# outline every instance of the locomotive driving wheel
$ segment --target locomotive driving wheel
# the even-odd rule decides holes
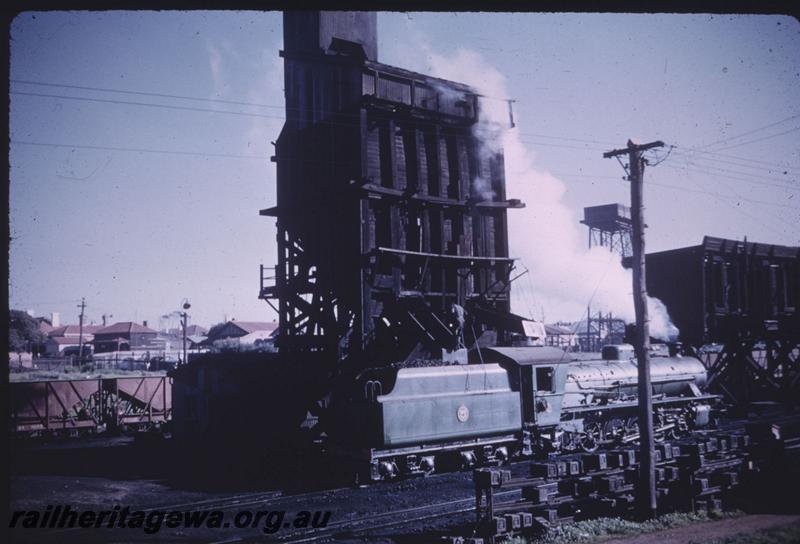
[[[686,411],[682,410],[674,415],[672,422],[675,426],[669,430],[667,434],[667,439],[673,440],[689,434],[689,423],[688,423]]]
[[[604,435],[607,441],[614,443],[619,442],[623,439],[626,433],[626,429],[625,422],[619,418],[613,418],[605,422],[604,427]]]
[[[570,453],[576,451],[579,447],[578,441],[576,437],[576,434],[568,431],[563,431],[558,437],[558,445],[561,452]]]
[[[601,423],[597,422],[592,422],[585,425],[584,430],[579,439],[579,445],[582,450],[590,453],[596,451],[603,441],[603,428]]]
[[[633,440],[629,440],[630,443],[631,441],[634,445],[639,443],[639,431],[638,418],[634,417],[630,417],[626,419],[624,426],[624,438],[633,437],[637,437]]]

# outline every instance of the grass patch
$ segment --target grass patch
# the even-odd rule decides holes
[[[670,513],[642,522],[631,521],[620,518],[604,518],[589,520],[557,526],[547,531],[544,535],[531,539],[522,537],[512,540],[515,544],[571,544],[589,542],[622,536],[629,536],[660,531],[672,528],[685,526],[694,523],[735,517],[742,514],[739,512],[709,513],[700,512],[696,513]],[[764,544],[773,544],[766,540]]]
[[[706,544],[797,544],[800,540],[800,521],[795,523],[773,528],[764,529],[750,533],[745,533],[717,539],[713,539],[703,543]]]

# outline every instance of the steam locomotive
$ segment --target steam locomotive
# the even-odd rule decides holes
[[[358,481],[373,481],[406,475],[426,474],[439,470],[502,463],[519,456],[535,456],[557,451],[594,451],[603,445],[632,443],[639,439],[636,412],[637,365],[630,344],[605,346],[600,360],[571,361],[562,350],[548,347],[493,347],[470,351],[470,364],[370,369],[359,374],[345,401],[331,407],[332,428],[336,430],[331,452],[347,458]],[[706,382],[706,370],[698,359],[674,354],[651,357],[655,436],[660,439],[675,437],[708,424],[711,404],[718,397],[701,392]]]

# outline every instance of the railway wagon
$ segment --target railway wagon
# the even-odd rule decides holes
[[[108,431],[127,430],[143,430],[161,427],[172,418],[172,379],[166,376],[147,376],[143,377],[129,377],[15,382],[9,384],[10,430],[12,434],[24,436],[55,435],[77,436]]]
[[[430,474],[441,465],[460,467],[503,462],[518,455],[534,455],[559,450],[593,451],[604,443],[631,442],[638,438],[636,389],[637,367],[630,346],[608,346],[600,360],[571,362],[560,349],[543,347],[527,348],[497,347],[472,352],[475,364],[412,368],[384,368],[365,371],[358,377],[348,399],[333,409],[335,440],[332,450],[352,462],[359,479],[379,480],[405,474]],[[674,436],[708,424],[709,403],[717,397],[701,393],[706,381],[706,370],[696,358],[677,356],[651,358],[656,430],[661,436]]]

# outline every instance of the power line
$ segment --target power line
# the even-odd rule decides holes
[[[657,158],[655,163],[649,164],[650,167],[654,167],[657,166],[663,162],[670,156],[672,152],[675,147],[674,145],[670,145],[666,155],[661,158]]]
[[[25,80],[13,80],[12,78],[11,83],[73,89],[121,94],[125,94],[163,98],[178,99],[235,105],[239,105],[255,107],[283,109],[285,106],[264,104],[240,101],[236,101],[220,99],[214,99],[180,95],[151,92],[114,89],[88,86],[84,86],[31,81]]]
[[[708,175],[714,177],[721,177],[734,180],[758,185],[779,187],[780,188],[788,190],[796,190],[800,187],[777,183],[770,183],[766,181],[762,181],[755,179],[736,176],[705,170],[699,165],[695,165],[687,160],[687,166],[670,165],[666,165],[666,167],[685,171],[691,171],[695,173]],[[726,171],[723,169],[715,168],[717,170]],[[687,167],[691,164],[694,168]]]
[[[795,228],[797,227],[797,222],[790,223],[783,218],[779,215],[775,214],[771,214],[769,219],[776,219],[785,225]],[[733,194],[737,196],[739,200],[743,200],[744,198],[739,192],[732,188]],[[743,210],[742,213],[755,220],[755,216],[751,215]],[[737,202],[736,208],[741,210],[742,208]],[[722,202],[731,206],[733,206],[733,204],[728,203],[723,200]],[[722,185],[721,183],[717,182],[718,187]],[[762,225],[766,226],[763,222],[759,221]],[[765,204],[760,204],[762,206]],[[757,202],[756,205],[759,205]]]
[[[730,207],[771,231],[781,235],[786,234],[761,220],[760,218],[745,211],[744,207],[732,203],[723,199],[718,201]],[[772,215],[771,218],[776,219],[792,227],[796,225],[790,224],[778,215]],[[748,200],[743,198],[734,191],[734,193],[738,195],[740,200]],[[691,180],[691,174],[687,174],[689,177]],[[718,182],[717,181],[712,179],[712,181]]]
[[[520,142],[531,145],[536,145],[561,148],[574,149],[586,151],[599,151],[603,149],[597,147],[575,146],[564,144],[559,144],[540,142],[536,142],[528,140],[520,139]]]
[[[777,229],[767,223],[761,221],[758,217],[746,212],[744,208],[733,204],[724,200],[720,201],[726,205],[736,210],[759,224],[777,234],[781,235],[785,235],[785,232]],[[785,221],[784,223],[790,226],[795,226]]]
[[[712,178],[712,181],[716,183],[720,187],[724,190],[727,189],[731,190],[740,200],[745,198],[734,188],[725,186],[718,180]],[[796,227],[796,223],[790,223],[782,218],[781,216],[773,213],[770,217],[779,221],[791,227]],[[750,217],[754,217],[746,213],[744,214]],[[737,207],[739,207],[738,204],[737,202]]]
[[[12,90],[10,94],[48,98],[126,105],[208,113],[214,113],[250,117],[284,120],[282,116],[224,110],[211,109],[172,105],[120,100],[107,99],[17,91]],[[281,108],[281,106],[248,102],[212,99],[162,93],[135,91],[86,86],[71,85],[21,80],[11,80],[16,83],[115,93],[178,99],[194,100],[207,102],[258,107]],[[593,140],[534,133],[527,133],[519,132],[520,136],[558,140],[600,144],[607,143],[600,140]],[[533,145],[569,149],[596,151],[603,151],[600,147],[578,146],[520,139],[522,143]],[[343,123],[328,122],[331,124],[344,125]]]
[[[560,136],[556,136],[541,134],[520,132],[519,134],[522,136],[528,136],[536,138],[543,138],[577,142],[586,143],[590,143],[604,145],[608,144],[613,145],[613,143],[599,140],[591,140]]]
[[[770,135],[755,139],[716,149],[716,151],[722,151],[732,149],[746,145],[763,141],[771,139],[791,133],[795,132],[800,130],[800,126],[779,133]]]
[[[256,103],[252,102],[207,98],[147,91],[138,91],[90,86],[86,86],[27,80],[17,80],[11,79],[11,83],[70,89],[133,95],[206,102],[276,109],[284,110],[286,105]],[[543,138],[605,145],[614,143],[606,141],[583,139],[571,137],[519,132],[520,135]],[[482,95],[477,95],[483,98],[498,100],[508,100]],[[289,108],[300,110],[303,108]],[[25,94],[20,91],[16,94]]]
[[[111,93],[197,101],[254,107],[281,109],[286,107],[280,105],[256,103],[251,102],[217,99],[212,99],[174,94],[140,91],[62,84],[24,80],[11,80],[12,83]],[[215,113],[278,119],[284,119],[283,117],[243,112],[235,112],[227,110],[216,110],[201,108],[120,100],[116,100],[88,97],[81,97],[21,91],[11,91],[10,94],[48,98],[55,98],[122,105],[134,105],[138,106]],[[606,141],[533,133],[518,132],[520,136],[527,136],[538,138],[604,145],[611,143]],[[524,142],[539,145],[577,149],[590,149],[586,147],[571,146],[533,142]],[[302,110],[302,108],[286,108],[288,110]],[[355,115],[349,115],[355,119]]]
[[[569,173],[561,173],[553,172],[552,175],[558,177],[579,177],[597,179],[603,179],[624,180],[624,176],[600,175],[587,174]]]
[[[283,120],[283,117],[251,113],[139,102],[35,93],[12,91],[12,94],[50,98],[152,107],[209,113],[218,113],[251,117],[259,117]],[[58,144],[16,141],[11,143],[56,147],[68,147],[109,151],[119,151],[230,158],[261,159],[265,157],[241,155],[160,150],[141,148],[135,148]],[[208,99],[201,99],[194,97],[182,97],[178,95],[166,95],[162,93],[150,93],[104,89],[99,88],[48,84],[40,83],[45,85],[69,87],[96,90],[177,98],[193,99],[260,106],[268,106],[263,104],[258,104]],[[590,151],[598,151],[603,149],[586,146],[577,146],[520,139],[523,144]],[[778,181],[778,179],[716,167],[703,165],[703,167],[749,177],[755,177],[772,181]],[[538,134],[536,137],[572,141],[580,141],[593,143],[601,141]],[[750,179],[732,176],[699,170],[700,165],[695,165],[699,172],[752,183],[758,183]],[[800,129],[798,127],[776,135],[767,136],[758,140],[768,139]],[[771,125],[750,131],[750,133],[787,121],[792,117]],[[762,184],[792,189],[784,185],[761,183]],[[736,145],[744,145],[751,142],[745,142]],[[734,157],[738,160],[747,160],[738,157]],[[32,82],[17,81],[21,83],[30,83]],[[704,150],[703,153],[714,154]],[[748,165],[741,165],[752,168]]]
[[[760,171],[765,170],[764,166],[752,164],[745,164],[730,160],[720,159],[709,156],[702,156],[708,153],[706,152],[701,154],[689,153],[685,153],[681,151],[675,151],[676,156],[683,157],[696,161],[705,161],[736,166],[740,168],[747,168]],[[786,173],[791,170],[800,170],[800,167],[793,167],[783,166],[778,168]],[[770,166],[775,167],[777,163],[765,163]],[[772,172],[768,168],[767,172]]]
[[[772,161],[765,161],[747,158],[735,155],[726,154],[709,151],[692,151],[691,148],[684,149],[679,147],[679,152],[693,154],[697,153],[705,155],[718,156],[733,159],[740,161],[771,166],[779,166],[783,168],[788,168],[788,166]],[[795,169],[800,169],[800,167],[792,167]]]
[[[285,117],[281,116],[253,113],[182,106],[132,101],[58,95],[43,93],[36,93],[17,91],[10,91],[10,94],[16,95],[69,100],[89,102],[122,105],[128,105],[172,110],[185,111],[221,114],[234,115],[244,117],[273,119],[285,121]],[[335,126],[352,127],[355,122],[360,119],[360,114],[353,114],[345,113],[338,116],[338,118],[352,119],[353,123],[346,123],[328,120],[321,121],[326,125]],[[438,125],[432,122],[417,121],[415,125],[423,127],[426,126],[433,127]],[[314,112],[320,112],[323,110],[310,110]],[[550,145],[557,146],[556,144],[548,144]],[[584,148],[574,147],[578,149]]]
[[[101,103],[105,103],[121,105],[129,105],[186,111],[211,113],[263,118],[284,120],[284,116],[279,116],[262,114],[200,108],[191,107],[140,102],[106,99],[47,94],[43,93],[35,93],[16,91],[10,91],[9,94],[16,95],[50,98]]]
[[[772,186],[789,190],[797,189],[798,187],[790,185],[778,183],[770,183],[753,179],[725,175],[702,169],[705,165],[695,165],[688,160],[686,164],[692,164],[696,168],[689,168],[685,166],[680,166],[667,164],[666,167],[668,168],[712,176],[719,177],[719,176],[754,184],[768,186]],[[552,172],[552,175],[559,177],[576,177],[594,179],[615,179],[613,180],[625,179],[618,176],[602,175],[575,173]],[[724,171],[728,170],[711,167],[705,167]],[[766,179],[774,179],[772,178],[763,178]]]
[[[698,147],[697,150],[714,146],[718,144],[726,143],[740,138],[784,123],[797,118],[800,118],[800,114],[796,114],[789,117],[749,131],[707,144]]]
[[[727,177],[733,179],[761,185],[778,187],[793,190],[800,189],[800,185],[793,184],[789,178],[782,180],[781,179],[728,169],[712,165],[698,164],[689,158],[684,158],[684,162],[688,167],[691,166],[699,173],[703,173],[711,175]],[[736,174],[733,176],[727,176],[716,172],[722,172]],[[672,168],[680,168],[677,165]]]
[[[676,189],[684,191],[698,193],[725,199],[729,199],[750,202],[758,204],[773,206],[792,209],[796,209],[796,206],[763,201],[751,199],[739,196],[735,197],[729,195],[696,189],[683,186],[662,183],[650,181],[647,184]],[[688,173],[696,173],[707,174],[713,176],[719,176],[719,174],[710,173],[673,166],[667,165],[665,167],[682,170]],[[611,178],[613,176],[595,176],[598,177]]]
[[[59,143],[12,140],[10,144],[47,147],[84,149],[91,150],[148,153],[205,157],[265,160],[265,156],[197,152],[172,150],[164,150],[144,148],[135,148]],[[595,179],[621,179],[617,176],[565,173],[553,173],[553,175],[561,177],[581,177]],[[697,169],[689,169],[685,167],[666,165],[669,168],[714,176],[721,176],[723,175]],[[734,179],[760,184],[765,183],[752,180],[747,180],[730,176],[722,176]],[[752,201],[772,205],[776,204],[757,201]],[[783,188],[791,189],[791,187],[776,185]]]
[[[268,158],[264,156],[211,153],[170,150],[162,150],[143,148],[132,148],[75,144],[54,143],[11,140],[10,144],[61,148],[71,148],[92,150],[149,153],[177,155],[224,158],[249,159],[263,160]]]
[[[792,209],[797,209],[797,205],[788,205],[751,199],[745,198],[739,198],[724,194],[707,191],[675,185],[656,182],[648,181],[648,185],[655,185],[690,192],[705,194],[719,198],[723,198],[735,200],[740,200],[760,204]]]
[[[249,102],[204,98],[162,93],[62,84],[24,80],[12,80],[13,83],[104,92],[189,100],[255,107],[282,108],[282,106]],[[252,113],[139,102],[35,93],[12,91],[11,94],[93,102],[130,105],[209,113],[217,113],[249,117],[256,117],[282,120],[284,117]],[[705,147],[729,141],[787,122],[800,116],[799,114],[768,125],[700,147],[681,151],[688,154],[698,153],[733,158],[738,162],[724,161],[732,165],[748,168],[758,168],[747,164],[738,164],[742,162],[750,162],[768,165],[775,167],[775,163],[760,161],[703,150]],[[555,140],[602,144],[611,142],[552,135],[520,132],[518,135]],[[521,143],[530,145],[590,151],[602,151],[602,148],[596,148],[527,140],[520,138]],[[783,181],[778,179],[741,172],[706,166],[741,176],[756,177],[770,181]],[[779,134],[771,135],[751,141],[739,143],[726,149],[780,136],[800,129],[799,127]],[[124,148],[117,148],[112,150],[125,151],[158,152],[191,155],[193,153],[150,150],[132,150]],[[194,153],[199,155],[238,158],[257,158],[255,157]],[[751,181],[729,176],[727,177],[741,181]],[[697,156],[698,160],[715,160]]]

